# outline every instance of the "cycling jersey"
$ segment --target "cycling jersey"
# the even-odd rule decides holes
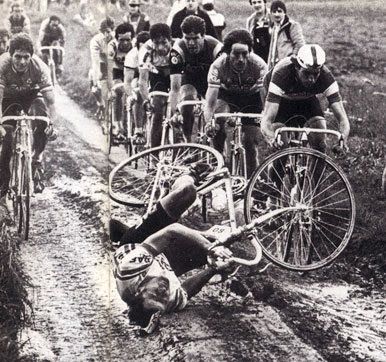
[[[279,103],[282,98],[292,101],[303,100],[314,97],[319,94],[324,94],[327,98],[330,104],[336,102],[341,101],[341,98],[338,85],[329,69],[325,65],[321,69],[320,74],[317,80],[313,86],[309,88],[304,87],[298,78],[296,72],[296,57],[287,57],[280,61],[267,75],[264,81],[266,89],[268,90],[267,101],[275,103]]]
[[[204,47],[198,54],[193,54],[189,52],[183,39],[177,39],[170,53],[170,70],[171,74],[182,74],[182,84],[188,84],[193,85],[201,96],[205,96],[208,85],[207,81],[207,77],[210,66],[220,53],[222,45],[218,40],[205,34]]]
[[[118,291],[122,298],[126,303],[130,303],[136,294],[138,289],[145,277],[161,277],[167,279],[169,283],[169,301],[167,305],[166,311],[169,312],[182,309],[186,306],[188,298],[186,291],[183,289],[179,280],[171,268],[168,260],[164,254],[160,254],[154,257],[150,251],[142,244],[127,244],[120,247],[114,254],[114,275],[116,279],[117,287]]]
[[[10,15],[7,22],[8,23],[7,27],[11,33],[13,35],[22,32],[30,33],[30,21],[28,17],[24,15],[22,15],[18,18],[14,17],[16,16]]]
[[[64,26],[60,24],[55,28],[51,27],[49,24],[50,21],[49,18],[43,21],[40,28],[38,38],[39,43],[43,46],[49,46],[55,41],[59,41],[62,46],[64,45],[66,34]]]
[[[106,79],[107,75],[107,47],[108,45],[103,34],[102,33],[98,33],[91,39],[90,44],[90,53],[93,72],[93,81],[95,85],[98,81],[97,74],[98,69],[102,74],[102,79]]]
[[[221,55],[211,66],[208,73],[208,86],[220,88],[219,93],[219,99],[225,99],[234,96],[240,97],[247,96],[258,93],[263,84],[263,78],[267,71],[267,64],[258,56],[253,53],[250,53],[245,68],[242,72],[238,72],[231,66],[229,56],[226,54]]]
[[[0,58],[0,87],[4,89],[4,99],[15,99],[16,104],[21,99],[34,99],[41,93],[53,90],[48,67],[38,56],[33,55],[26,71],[22,73],[18,72],[13,68],[10,53],[4,53]]]
[[[160,56],[154,49],[152,40],[150,39],[140,48],[138,56],[139,69],[149,69],[149,78],[150,86],[151,90],[162,90],[167,92],[170,88],[170,55]]]
[[[113,79],[120,79],[123,81],[124,74],[123,73],[125,58],[129,51],[123,52],[125,51],[120,50],[119,45],[119,41],[115,39],[114,39],[109,42],[107,52],[107,58],[114,61],[113,70]]]

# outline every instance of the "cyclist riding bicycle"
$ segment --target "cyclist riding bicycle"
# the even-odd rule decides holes
[[[193,178],[189,175],[185,175],[176,180],[172,191],[158,203],[154,211],[137,226],[129,228],[117,220],[113,220],[110,224],[111,241],[120,241],[120,246],[114,254],[114,272],[118,291],[121,297],[129,306],[129,318],[131,323],[138,325],[147,333],[152,333],[157,325],[158,317],[162,314],[180,310],[184,308],[190,298],[197,294],[208,281],[216,274],[220,274],[225,277],[234,270],[229,259],[233,254],[230,250],[221,246],[212,248],[209,239],[199,232],[176,223],[178,219],[187,208],[195,201],[196,191]],[[178,277],[192,270],[202,267],[208,263],[208,254],[213,262],[208,268],[200,271],[181,282]]]
[[[11,39],[9,53],[3,54],[0,58],[0,117],[5,116],[19,115],[21,111],[29,115],[46,116],[48,115],[54,124],[56,117],[53,88],[50,78],[49,70],[46,64],[38,57],[34,53],[33,43],[31,39],[27,34],[22,33],[16,35]],[[4,196],[7,191],[10,178],[10,162],[12,151],[12,136],[14,127],[11,123],[3,125],[6,132],[0,157],[0,178],[1,196]],[[42,154],[45,148],[49,135],[53,132],[52,127],[46,129],[45,125],[38,122],[32,125],[34,129],[33,150],[33,156],[32,165],[34,170],[41,170]],[[35,189],[35,192],[41,192],[43,189]]]
[[[162,124],[163,117],[168,100],[163,97],[155,96],[150,103],[149,96],[149,92],[156,91],[169,92],[170,88],[170,52],[172,44],[171,32],[169,26],[163,23],[158,23],[151,26],[150,31],[150,40],[143,46],[139,52],[139,88],[142,101],[146,111],[152,111],[151,128],[150,143],[151,147],[159,146],[161,142]]]
[[[9,48],[10,35],[7,29],[3,28],[0,28],[0,55],[1,55],[6,52],[8,52]]]
[[[60,18],[55,15],[53,15],[46,19],[42,23],[39,31],[38,42],[38,49],[43,46],[59,46],[64,47],[65,42],[66,38],[66,32]],[[57,50],[53,50],[53,58],[56,68],[57,75],[60,76],[63,71],[63,55],[61,51]],[[49,50],[42,50],[41,52],[45,63],[48,64],[49,54]]]
[[[133,144],[144,144],[145,141],[143,133],[144,133],[143,129],[145,118],[144,109],[140,100],[138,83],[139,79],[139,59],[138,61],[139,50],[150,38],[149,32],[143,31],[137,35],[135,47],[129,51],[125,58],[124,67],[124,85],[126,94],[128,97],[128,103],[132,109],[134,132]]]
[[[184,19],[181,27],[183,34],[183,38],[176,40],[170,53],[171,81],[170,104],[172,115],[179,119],[179,113],[177,109],[177,105],[180,101],[197,99],[199,96],[204,98],[208,87],[207,79],[210,66],[220,53],[222,47],[222,43],[210,36],[205,35],[206,28],[204,20],[196,16],[192,15]],[[183,125],[182,125],[184,136],[188,142],[191,142],[194,119],[194,115],[191,105],[182,107],[181,112],[183,120]]]
[[[113,38],[114,24],[114,20],[108,17],[101,21],[98,34],[97,34],[91,39],[90,44],[91,70],[93,87],[92,88],[92,93],[98,96],[98,89],[100,89],[100,98],[95,97],[97,101],[101,106],[102,113],[105,113],[105,102],[108,96],[107,79],[107,50],[108,44]],[[106,133],[106,128],[103,122],[102,125],[102,130]],[[103,119],[106,117],[100,117]]]
[[[113,124],[113,131],[118,138],[123,138],[124,130],[123,120],[124,116],[124,107],[126,99],[126,95],[124,87],[124,63],[126,55],[133,47],[132,43],[133,37],[135,33],[132,25],[128,23],[122,23],[117,26],[115,30],[115,39],[111,40],[108,45],[108,59],[107,63],[108,67],[107,72],[107,80],[108,88],[111,94],[113,85],[114,85],[114,90],[111,95],[114,99],[114,110],[115,116],[114,118],[117,122],[117,124]],[[116,126],[118,126],[118,130],[116,131]]]
[[[10,16],[6,19],[6,23],[5,25],[11,34],[12,35],[17,34],[23,32],[29,34],[30,32],[30,20],[28,16],[24,13],[24,10],[21,4],[17,2],[16,2],[11,5],[11,11]]]
[[[268,73],[264,80],[265,89],[268,93],[260,129],[270,145],[274,143],[274,131],[284,125],[288,126],[301,127],[308,126],[314,128],[326,129],[326,121],[317,95],[323,94],[327,99],[330,107],[339,124],[339,128],[344,140],[347,141],[350,129],[349,121],[345,111],[337,82],[329,69],[325,65],[325,51],[318,44],[306,44],[300,48],[297,56],[288,57],[283,59]],[[324,153],[326,149],[325,136],[321,134],[309,134],[310,146]]]
[[[263,83],[263,78],[267,71],[267,65],[262,58],[252,52],[253,41],[251,36],[247,30],[234,30],[227,34],[224,40],[223,54],[211,65],[208,75],[208,89],[206,93],[206,103],[204,111],[204,115],[208,130],[213,132],[211,125],[212,118],[215,113],[241,112],[256,113],[261,113],[263,108],[262,97],[260,93]],[[242,119],[243,141],[246,150],[247,172],[248,178],[256,168],[258,155],[257,151],[258,135],[257,125],[255,121],[250,119]],[[219,122],[220,129],[215,134],[213,141],[214,147],[222,153],[224,149],[224,141],[231,142],[226,133],[225,120]],[[225,155],[225,160],[228,160],[230,155]],[[230,150],[230,143],[227,149]]]

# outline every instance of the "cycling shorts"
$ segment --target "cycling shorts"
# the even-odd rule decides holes
[[[165,77],[165,76],[160,75],[156,74],[150,74],[149,80],[150,82],[150,91],[158,91],[169,92],[170,88],[170,76]]]
[[[21,110],[26,114],[31,114],[32,107],[34,111],[33,113],[36,115],[46,116],[48,113],[47,107],[40,93],[33,92],[27,95],[20,96],[19,98],[4,98],[2,102],[2,106],[3,116],[19,115]]]
[[[121,80],[123,83],[124,79],[124,70],[122,69],[117,68],[113,68],[112,72],[113,80]]]
[[[313,117],[319,116],[324,117],[324,115],[319,101],[316,96],[303,100],[290,100],[283,98],[280,101],[278,113],[275,119],[275,122],[279,122],[289,126],[297,127],[298,126],[303,127],[306,121]],[[303,116],[304,119],[297,117],[293,120],[290,120],[290,118],[296,116]]]

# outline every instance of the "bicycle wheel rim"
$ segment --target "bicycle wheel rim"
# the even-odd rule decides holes
[[[347,178],[340,167],[330,157],[315,150],[304,148],[282,150],[268,158],[253,174],[249,183],[245,196],[245,216],[247,224],[254,218],[271,210],[288,206],[303,205],[304,209],[296,211],[289,211],[267,222],[256,230],[264,255],[275,264],[290,270],[299,271],[310,271],[328,265],[338,257],[348,244],[354,227],[356,210],[353,192]],[[293,199],[289,198],[278,189],[276,183],[281,179],[280,184],[284,179],[283,172],[284,168],[294,180],[291,189],[286,191]],[[290,164],[296,158],[301,159],[307,163],[302,164],[303,172],[309,173],[309,177],[316,181],[300,183],[302,169]],[[290,242],[287,256],[279,253],[276,244]],[[304,245],[309,247],[309,254],[297,259],[295,252]],[[296,199],[296,190],[303,187],[301,199]],[[323,165],[322,172],[320,176],[316,165]],[[296,227],[300,229],[302,240],[297,236]],[[289,233],[296,233],[292,237]],[[306,251],[304,246],[301,252]]]
[[[197,162],[205,162],[212,166],[212,171],[220,170],[223,166],[223,159],[220,153],[210,147],[194,144],[181,143],[179,144],[161,146],[146,150],[132,156],[122,162],[111,171],[109,178],[109,191],[111,199],[123,205],[139,207],[145,207],[150,203],[154,203],[163,196],[161,191],[172,184],[175,179],[181,175],[188,172],[191,164]],[[206,178],[200,182],[197,188],[199,190],[206,186],[211,180]],[[161,164],[161,162],[168,162],[168,166],[156,168]]]

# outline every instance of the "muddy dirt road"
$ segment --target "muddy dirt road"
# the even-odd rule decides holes
[[[21,250],[23,263],[34,287],[30,289],[30,297],[34,305],[33,322],[20,336],[24,343],[23,354],[36,361],[351,361],[386,361],[386,313],[384,307],[384,290],[370,287],[364,288],[338,280],[321,279],[318,274],[306,275],[292,274],[272,268],[262,275],[253,274],[244,278],[246,290],[231,289],[219,286],[209,286],[181,312],[164,318],[159,333],[142,339],[135,336],[124,315],[125,307],[116,293],[109,264],[110,260],[106,232],[110,206],[107,194],[108,161],[103,148],[103,138],[97,125],[89,119],[63,94],[58,94],[60,121],[58,128],[60,138],[48,147],[46,169],[48,184],[43,193],[33,198],[30,241],[22,243]],[[119,151],[113,157],[116,162],[124,155]]]

